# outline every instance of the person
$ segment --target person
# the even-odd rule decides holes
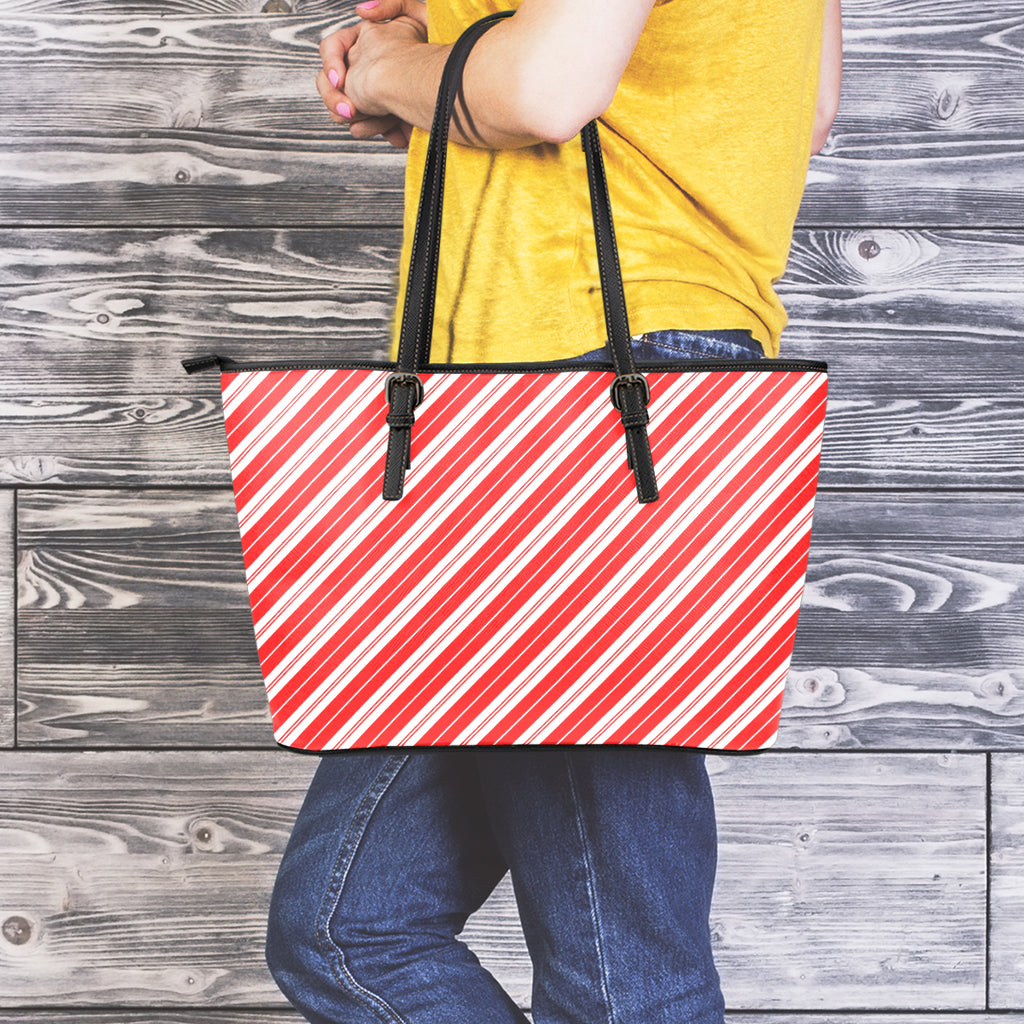
[[[601,358],[604,324],[582,154],[572,138],[598,116],[637,359],[776,356],[786,314],[772,287],[784,268],[810,155],[822,147],[837,109],[841,60],[839,0],[767,0],[757,5],[705,0],[522,0],[515,14],[484,34],[469,57],[451,131],[432,360],[471,363]],[[718,849],[713,799],[702,752],[669,747],[381,748],[323,755],[284,853],[272,896],[267,931],[267,964],[284,995],[313,1024],[523,1024],[527,1017],[458,936],[470,916],[509,872],[533,970],[531,1013],[536,1024],[721,1024],[725,1007],[708,925]],[[426,143],[442,68],[452,43],[469,23],[506,5],[487,0],[430,0],[429,16],[421,0],[370,0],[356,8],[361,20],[324,36],[317,87],[332,118],[361,140],[380,136],[409,150],[402,266],[407,265]]]

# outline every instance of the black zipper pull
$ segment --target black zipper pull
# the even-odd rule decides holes
[[[228,361],[217,355],[212,354],[183,360],[180,362],[187,374],[193,374],[216,367],[221,368]]]

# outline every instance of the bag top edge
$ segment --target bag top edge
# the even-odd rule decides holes
[[[636,369],[643,372],[720,372],[737,371],[770,372],[814,372],[827,373],[827,362],[799,359],[755,358],[748,360],[718,359],[686,359],[675,361],[636,361]],[[527,373],[600,371],[607,373],[615,371],[610,361],[590,361],[564,360],[550,362],[429,364],[417,372],[426,374],[477,373]],[[347,360],[325,361],[309,360],[250,362],[237,362],[225,356],[218,359],[221,372],[227,373],[338,369],[394,371],[397,363],[371,360]]]

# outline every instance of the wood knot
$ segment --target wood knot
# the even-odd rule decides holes
[[[216,822],[209,819],[198,819],[189,826],[189,833],[193,847],[204,852],[222,852],[223,846]]]
[[[959,105],[960,97],[955,93],[951,93],[948,89],[944,89],[937,99],[936,108],[937,114],[940,119],[945,121],[950,119],[956,111]]]
[[[2,933],[5,940],[11,944],[17,946],[25,945],[31,940],[33,933],[32,923],[24,917],[19,915],[12,915],[5,920],[2,925]]]
[[[191,175],[186,169],[179,169],[175,175],[175,182],[179,184],[185,184],[191,181]]]
[[[787,679],[787,703],[791,706],[814,708],[835,707],[843,703],[846,697],[846,691],[836,671],[832,669],[821,668],[805,672],[793,671]]]
[[[881,251],[880,245],[873,239],[866,239],[861,241],[858,247],[858,252],[861,257],[866,260],[870,260],[878,256]]]
[[[294,13],[293,7],[284,0],[267,0],[262,9],[262,13],[275,14],[289,14]]]

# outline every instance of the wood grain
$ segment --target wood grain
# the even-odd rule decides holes
[[[62,1010],[58,1009],[0,1009],[0,1024],[304,1024],[305,1019],[296,1011],[288,1007],[252,1007],[238,1010],[213,1007],[154,1009],[138,1008]],[[941,1021],[936,1024],[952,1024],[952,1021]],[[887,1020],[878,1024],[898,1024]],[[1006,1024],[1020,1024],[1010,1019]],[[988,1024],[984,1020],[976,1024]]]
[[[99,137],[63,133],[39,139],[22,137],[0,140],[0,203],[7,223],[68,226],[97,224],[134,226],[157,225],[372,225],[391,228],[401,224],[404,157],[383,142],[356,142],[342,135],[299,143],[291,140],[185,131],[138,131],[125,136],[113,132]]]
[[[989,908],[990,920],[990,1007],[999,1010],[1019,1008],[1024,1004],[1024,754],[992,754],[991,761],[991,856],[991,874]]]
[[[120,396],[131,390],[180,394],[186,382],[178,360],[213,346],[233,356],[268,360],[290,354],[303,358],[371,357],[383,354],[393,309],[400,231],[395,229],[131,229],[25,229],[0,232],[0,327],[10,339],[0,356],[0,387],[5,397],[23,395]],[[836,370],[835,386],[863,392],[871,383],[910,398],[1020,396],[1024,387],[1024,232],[840,229],[796,232],[781,290],[790,312],[786,349],[827,356]],[[216,394],[215,376],[191,379],[188,393]],[[956,391],[946,369],[956,372]]]
[[[804,756],[780,755],[752,757],[716,757],[709,762],[721,821],[719,871],[711,924],[728,1004],[732,1008],[881,1008],[982,1009],[985,1004],[985,890],[984,757],[947,755]],[[774,957],[785,949],[785,959],[776,965]],[[835,928],[844,936],[836,944]]]
[[[326,116],[311,83],[318,65],[316,47],[321,31],[352,16],[352,5],[309,4],[296,17],[206,2],[184,15],[171,0],[143,3],[135,17],[101,7],[89,11],[21,0],[0,22],[0,119],[9,129],[0,171],[0,201],[16,223],[98,224],[349,223],[398,223],[403,156],[383,143],[352,143]],[[1022,15],[997,10],[986,0],[954,6],[930,2],[906,8],[859,4],[846,11],[844,99],[828,145],[813,162],[800,218],[803,224],[993,226],[1024,223],[1024,198],[1019,187],[1024,101],[1019,89]],[[64,106],[52,100],[53,69],[75,67],[75,119],[70,125]],[[271,12],[289,6],[286,0],[272,0]],[[371,166],[383,169],[374,187]]]
[[[262,1007],[239,1010],[201,1007],[177,1009],[140,1009],[128,1008],[113,1010],[92,1009],[68,1010],[0,1009],[0,1024],[304,1024],[305,1019],[296,1011],[289,1008],[266,1009]],[[878,1024],[898,1024],[887,1020]],[[937,1024],[952,1024],[952,1021],[942,1021]],[[1006,1024],[1020,1024],[1011,1020]],[[988,1024],[979,1020],[976,1024]]]
[[[780,744],[789,747],[891,747],[993,749],[1024,746],[1024,513],[1019,495],[971,494],[924,495],[870,493],[821,495],[816,506],[811,555],[793,665],[788,682]]]
[[[963,0],[952,6],[937,0],[843,0],[843,16],[848,34],[858,29],[858,39],[862,41],[875,33],[883,40],[888,33],[943,27],[947,29],[988,21],[1007,20],[1006,5],[1000,0]],[[265,0],[5,0],[5,10],[12,14],[34,17],[53,14],[64,16],[89,16],[98,14],[132,16],[254,15],[263,9]],[[295,13],[305,16],[327,16],[353,7],[355,0],[287,0]],[[274,15],[288,12],[270,11]]]
[[[20,648],[19,678],[23,701],[24,743],[99,741],[94,723],[107,722],[101,743],[212,746],[273,742],[253,636],[233,499],[225,492],[26,492],[22,497]]]
[[[314,760],[275,751],[262,753],[165,752],[0,755],[0,817],[6,856],[0,864],[0,908],[24,921],[21,946],[0,945],[0,964],[7,1008],[44,1002],[55,1009],[91,1006],[279,1006],[283,1003],[262,963],[263,923],[269,887]],[[710,759],[720,824],[721,858],[712,921],[724,986],[733,1009],[864,1007],[915,1008],[926,990],[932,1009],[981,1009],[984,999],[985,757],[978,755],[879,755],[871,759],[839,754],[814,757],[767,754],[756,757]],[[523,1005],[528,999],[529,965],[514,923],[514,908],[506,885],[472,922],[466,937]]]
[[[272,743],[252,633],[232,496],[224,490],[67,491],[35,489],[22,492],[19,502],[19,735],[22,745],[261,745]],[[933,498],[895,493],[825,493],[818,498],[808,577],[780,739],[782,746],[812,749],[879,746],[900,749],[981,749],[1024,746],[1024,505],[1016,494],[948,494]]]
[[[23,225],[258,225],[300,226],[312,224],[398,226],[401,219],[404,157],[382,142],[352,142],[347,136],[299,141],[239,135],[226,137],[198,129],[141,129],[126,136],[112,130],[101,139],[66,132],[0,140],[0,207],[7,211],[7,222]],[[974,139],[906,142],[898,138],[875,139],[872,145],[837,135],[812,162],[798,223],[805,226],[857,225],[975,227],[1020,226],[1024,221],[1024,198],[1020,190],[1021,142],[1007,141],[979,147]]]
[[[0,277],[0,326],[11,338],[0,358],[0,425],[11,441],[0,454],[0,481],[15,484],[228,485],[228,472],[216,374],[185,378],[179,359],[213,350],[240,359],[382,357],[387,344],[399,232],[355,230],[17,231],[0,240],[9,253]],[[785,351],[830,360],[832,372],[822,482],[832,486],[909,487],[1024,487],[1024,233],[851,230],[798,233],[782,290],[794,323]]]
[[[10,489],[0,489],[0,748],[13,747],[15,738],[16,705],[15,686],[15,510],[15,492]]]
[[[18,946],[5,939],[0,957],[5,1005],[173,1004],[244,1005],[281,1001],[261,959],[267,900],[280,855],[315,759],[275,752],[227,755],[206,753],[86,755],[10,755],[0,763],[5,785],[1,798],[4,848],[2,904],[6,921],[15,916],[24,921]]]
[[[0,327],[10,340],[0,356],[2,396],[88,396],[121,399],[130,394],[217,396],[216,376],[186,378],[179,360],[211,350],[269,358],[383,357],[394,304],[400,231],[394,229],[320,229],[308,230],[25,230],[0,233]]]

